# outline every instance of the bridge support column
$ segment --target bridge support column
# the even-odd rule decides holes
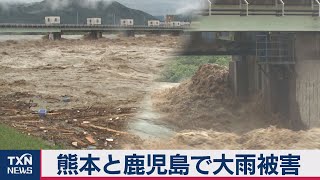
[[[145,35],[148,36],[161,36],[162,32],[161,34],[161,31],[153,31],[149,32]]]
[[[93,31],[89,32],[89,33],[87,37],[90,39],[98,39],[102,38],[102,32],[98,31]]]
[[[54,40],[61,40],[61,38],[62,34],[60,33],[54,33]]]
[[[126,30],[128,31],[124,31],[123,34],[124,37],[135,37],[135,31],[131,30]]]
[[[99,39],[103,37],[103,33],[101,32],[97,32],[97,38]]]
[[[60,40],[61,38],[61,33],[59,32],[55,32],[53,33],[49,33],[48,38],[50,40]]]
[[[174,31],[170,33],[172,36],[179,36],[183,33],[180,31]]]

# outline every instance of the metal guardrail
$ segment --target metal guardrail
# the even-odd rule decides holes
[[[284,0],[276,0],[276,4],[275,2],[277,8],[278,5],[278,1],[281,3],[281,6],[282,10],[281,8],[282,16],[286,15],[285,14],[285,3],[282,1]]]
[[[150,26],[138,25],[130,26],[110,25],[95,25],[75,24],[54,24],[50,25],[46,24],[10,24],[2,23],[4,24],[0,24],[0,28],[58,28],[63,30],[64,29],[68,29],[72,28],[79,29],[83,28],[84,29],[92,28],[111,29],[131,29],[135,30],[140,29],[146,29],[146,30],[150,29],[169,30],[182,30],[187,29],[190,27],[188,26],[179,26],[175,27],[169,26]]]
[[[246,6],[246,16],[250,15],[249,14],[249,4],[247,0],[241,0],[239,1],[240,3],[240,7],[241,11],[242,9],[243,2],[241,1],[244,1],[244,5]]]
[[[252,15],[264,15],[291,16],[289,15],[319,16],[320,18],[320,0],[310,0],[308,4],[302,5],[293,4],[289,1],[279,0],[269,0],[270,4],[263,4],[265,1],[258,3],[260,1],[239,0],[237,6],[235,0],[233,4],[223,3],[221,0],[218,4],[215,0],[209,0],[209,8],[202,10],[199,14],[206,16],[217,15],[245,15],[247,16]],[[300,6],[296,9],[294,9],[293,6]],[[253,3],[254,4],[250,4],[250,2]],[[311,8],[310,6],[311,3]]]
[[[209,4],[209,16],[211,16],[212,3],[211,0],[207,0]]]
[[[314,11],[315,4],[314,4],[315,2],[318,6],[319,15],[320,17],[320,4],[319,0],[311,0],[312,11],[313,9]]]

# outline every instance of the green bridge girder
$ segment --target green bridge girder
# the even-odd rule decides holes
[[[58,32],[56,33],[63,32],[84,32],[97,31],[101,32],[118,31],[146,31],[150,32],[154,31],[173,32],[181,32],[188,28],[178,27],[158,27],[136,26],[129,27],[113,26],[107,26],[99,25],[101,26],[73,25],[60,25],[50,26],[42,24],[38,25],[27,25],[29,24],[23,25],[16,24],[12,25],[1,25],[0,23],[0,33],[25,33],[29,32],[38,33],[53,33]]]
[[[192,24],[191,29],[186,31],[204,31],[227,32],[242,32],[246,31],[263,32],[304,32],[311,31],[316,32],[320,31],[320,17],[316,16],[244,16],[222,15],[214,15],[210,16],[204,16],[200,18],[200,20]]]
[[[0,33],[50,33],[61,32],[61,29],[57,28],[0,28]]]

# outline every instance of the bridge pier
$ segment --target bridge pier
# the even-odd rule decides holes
[[[103,37],[103,33],[101,32],[97,32],[97,38],[99,39]]]
[[[135,37],[135,31],[131,30],[126,30],[128,31],[123,31],[123,33],[122,33],[124,37]]]
[[[146,33],[146,36],[161,36],[162,32],[157,30],[158,31],[152,31],[148,33]]]
[[[89,34],[87,36],[87,38],[92,39],[98,39],[102,38],[103,33],[100,31],[93,31],[89,32]]]
[[[48,38],[50,40],[60,40],[61,39],[61,35],[63,35],[59,32],[55,32],[53,33],[49,33]]]
[[[61,38],[62,34],[60,33],[54,33],[54,39],[57,40],[61,40]]]
[[[172,36],[179,36],[183,33],[180,31],[174,31],[170,33]]]

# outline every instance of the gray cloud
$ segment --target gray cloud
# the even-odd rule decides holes
[[[208,1],[206,0],[115,0],[131,8],[142,10],[154,15],[160,15],[178,13],[182,13],[200,7],[201,3],[199,2]],[[65,6],[68,4],[68,0],[50,0],[50,2],[52,1],[52,7],[54,8],[58,7]],[[23,3],[38,2],[42,0],[40,0],[0,0],[0,2],[19,2]],[[97,5],[95,4],[96,0],[89,0],[85,3],[83,3],[83,6],[89,7],[93,7],[93,8]],[[111,0],[106,0],[106,2],[109,2],[113,0]]]
[[[45,1],[48,3],[48,7],[52,7],[50,8],[54,10],[56,9],[65,7],[69,6],[71,1],[67,0],[52,0],[48,1]],[[78,0],[79,2],[78,4],[82,7],[93,8],[91,9],[96,9],[99,4],[96,2],[101,2],[101,0]],[[104,5],[108,5],[111,1],[112,0],[104,0]]]
[[[7,1],[3,2],[0,0],[0,10],[4,11],[8,10],[9,6],[9,2],[5,2]],[[12,2],[11,1],[11,3],[12,3]]]

